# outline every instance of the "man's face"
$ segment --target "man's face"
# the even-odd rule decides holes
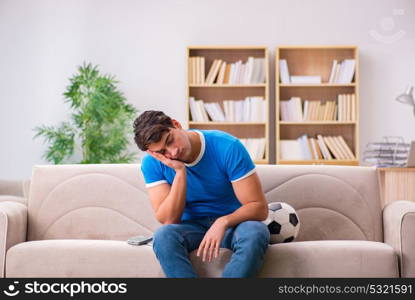
[[[185,131],[179,128],[172,128],[167,132],[163,133],[160,141],[156,143],[153,143],[148,146],[148,150],[159,153],[170,159],[178,160],[186,163],[191,154],[191,146],[190,141]]]

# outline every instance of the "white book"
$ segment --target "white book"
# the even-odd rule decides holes
[[[327,82],[331,84],[334,83],[335,74],[336,72],[337,60],[333,60],[332,68],[330,74],[329,81]]]
[[[194,97],[189,97],[189,103],[191,116],[191,120],[195,122],[200,122],[202,118],[199,114],[199,112],[196,106],[195,99]]]
[[[199,115],[203,116],[201,117],[203,118],[199,121],[202,122],[208,122],[209,120],[209,118],[205,109],[203,100],[196,100],[196,106],[199,111]]]
[[[258,107],[256,103],[256,101],[254,97],[250,97],[250,107],[251,111],[250,118],[250,122],[257,122],[258,114]]]
[[[258,58],[259,64],[259,74],[257,82],[254,82],[260,84],[265,83],[265,58]]]
[[[249,122],[250,120],[251,106],[251,102],[249,97],[246,97],[244,101],[244,112],[243,121],[245,122]]]
[[[250,56],[247,61],[245,70],[244,79],[243,83],[246,84],[251,84],[252,82],[252,77],[254,66],[254,58]]]
[[[241,62],[240,60],[236,62],[235,72],[234,79],[234,84],[239,84],[239,80],[242,67],[242,60]]]
[[[224,113],[219,103],[215,102],[214,104],[213,102],[213,106],[218,116],[218,120],[221,122],[225,122],[226,121]]]
[[[251,114],[252,118],[251,121],[254,122],[264,122],[266,118],[264,117],[265,113],[264,111],[265,105],[264,106],[265,100],[262,98],[264,97],[251,97]]]
[[[244,101],[242,100],[237,100],[239,101],[234,101],[235,106],[235,110],[236,122],[241,122],[243,121],[243,117],[244,113],[243,114],[244,105]]]
[[[343,72],[342,82],[339,83],[347,84],[351,83],[355,72],[355,63],[356,65],[355,59],[346,59],[344,60],[345,66]]]
[[[292,97],[290,101],[292,102],[293,112],[293,121],[297,121],[298,122],[302,121],[302,113],[301,98],[297,97]]]
[[[341,62],[338,62],[336,66],[335,73],[333,78],[333,82],[331,83],[338,83],[339,78],[340,74]]]
[[[230,100],[224,100],[223,103],[224,107],[225,119],[226,121],[231,122],[230,112],[229,101]]]
[[[211,103],[204,103],[204,107],[207,112],[207,113],[211,120],[215,122],[218,121],[214,111],[213,110],[212,105],[211,107]]]
[[[259,160],[263,159],[265,156],[266,142],[265,138],[260,138],[259,141],[258,153],[257,158]]]
[[[321,82],[321,76],[290,76],[290,80],[292,84],[320,84]]]
[[[280,120],[283,121],[289,121],[288,110],[287,108],[288,100],[284,100],[280,101]]]
[[[241,62],[240,67],[239,74],[237,84],[244,84],[244,78],[245,74],[246,64],[242,63]]]
[[[290,82],[290,78],[287,61],[286,59],[280,59],[279,61],[280,75],[280,79],[281,83],[285,84],[289,84]]]
[[[303,159],[306,160],[311,160],[312,158],[309,146],[308,145],[308,138],[307,134],[305,134],[303,135],[297,139],[299,142],[300,143],[303,155]]]
[[[235,71],[236,67],[236,63],[232,63],[230,68],[229,81],[228,83],[230,84],[234,84]]]
[[[309,115],[308,117],[309,111],[309,102],[310,101],[306,100],[305,99],[304,104],[303,119],[301,120],[305,121],[309,120]]]
[[[297,140],[281,140],[279,141],[280,151],[280,159],[283,160],[302,160],[303,158],[302,152],[300,144]]]

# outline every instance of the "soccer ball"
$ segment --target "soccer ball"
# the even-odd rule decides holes
[[[296,212],[293,207],[286,203],[282,202],[274,202],[268,204],[269,211],[268,218],[263,222],[268,228],[270,232],[270,244],[281,243],[285,243],[290,242],[294,240],[298,234],[300,226],[299,218]]]

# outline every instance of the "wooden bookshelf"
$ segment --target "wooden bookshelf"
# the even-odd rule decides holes
[[[346,45],[322,46],[317,46],[281,46],[276,48],[275,55],[275,66],[276,74],[275,78],[276,120],[276,160],[277,164],[318,164],[341,165],[359,165],[359,66],[358,47]],[[337,97],[341,94],[355,94],[356,105],[355,106],[355,120],[349,121],[282,121],[280,114],[280,102],[284,100],[288,100],[292,97],[300,97],[304,107],[304,100],[315,101],[321,101],[322,104],[328,101],[334,101],[338,105]],[[281,159],[280,147],[280,140],[295,140],[306,133],[309,137],[316,137],[319,133],[323,136],[342,136],[356,158],[352,160],[341,160],[337,159],[327,160],[285,160]],[[354,77],[351,83],[343,84],[329,83],[329,79],[332,68],[333,60],[341,61],[345,59],[355,59],[356,63]],[[288,67],[289,75],[321,75],[321,83],[315,84],[299,84],[281,83],[279,59],[286,59]]]
[[[186,55],[187,61],[187,79],[186,88],[187,92],[186,103],[187,128],[192,129],[213,130],[213,129],[225,131],[240,139],[255,138],[265,138],[265,155],[260,159],[255,159],[254,162],[258,164],[269,164],[269,64],[268,51],[267,47],[261,46],[188,46]],[[204,64],[202,70],[204,69],[204,78],[206,78],[211,67],[215,59],[220,59],[229,64],[235,63],[240,60],[246,64],[248,57],[261,58],[265,58],[265,82],[257,84],[216,84],[218,83],[208,84],[204,83],[194,84],[191,80],[190,57],[204,57]],[[243,100],[247,97],[253,97],[258,96],[265,98],[265,111],[266,119],[260,122],[216,122],[212,121],[204,122],[195,122],[191,118],[189,97],[202,100],[206,103],[215,102],[219,103],[223,111],[224,109],[224,100]]]

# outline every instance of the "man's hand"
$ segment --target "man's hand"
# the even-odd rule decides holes
[[[185,169],[185,167],[184,163],[178,160],[174,160],[170,159],[163,155],[159,153],[151,151],[152,150],[147,150],[146,152],[150,155],[152,156],[163,163],[164,164],[171,168],[172,168],[177,171]]]
[[[203,263],[207,258],[209,263],[214,255],[215,259],[217,256],[218,258],[220,245],[223,238],[226,230],[228,226],[226,225],[228,224],[225,218],[221,217],[216,220],[209,229],[206,233],[199,247],[197,252],[197,256],[203,255]]]

